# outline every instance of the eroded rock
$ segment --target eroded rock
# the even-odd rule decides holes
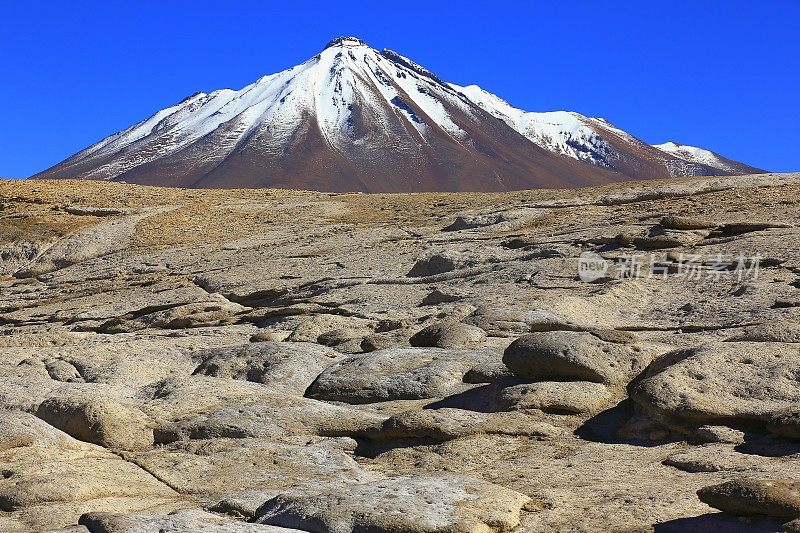
[[[699,443],[719,443],[740,444],[744,442],[745,438],[745,432],[724,426],[703,425],[699,427],[691,436],[692,442]]]
[[[131,454],[128,458],[182,493],[211,499],[220,498],[234,490],[257,489],[301,489],[305,491],[341,483],[362,483],[376,479],[376,475],[368,472],[358,465],[344,450],[352,451],[356,444],[351,438],[342,443],[334,439],[311,439],[307,437],[283,438],[279,443],[273,440],[255,438],[239,439],[221,438],[177,442],[162,448]]]
[[[728,513],[739,515],[766,515],[790,520],[800,517],[800,483],[789,480],[773,480],[737,479],[723,483],[703,488],[698,491],[698,496],[704,503]]]
[[[238,314],[245,312],[248,308],[229,301],[220,295],[212,295],[208,301],[198,302],[181,305],[158,311],[135,318],[129,319],[113,319],[100,326],[101,331],[109,333],[127,333],[148,328],[173,329],[183,329],[231,324],[235,321]]]
[[[462,262],[457,256],[446,253],[433,253],[422,258],[417,261],[407,275],[410,277],[425,277],[450,272],[458,268]]]
[[[308,343],[289,343],[260,342],[250,344],[209,349],[195,354],[203,362],[195,369],[195,374],[249,381],[268,385],[273,389],[281,390],[301,395],[323,370],[332,364],[336,359],[338,354],[332,350]]]
[[[163,509],[167,512],[185,505],[178,494],[143,470],[100,447],[76,440],[64,433],[27,414],[0,412],[0,483],[0,512],[21,525],[21,531],[36,531],[58,529],[70,524],[76,524],[80,515],[91,510],[99,510],[126,513],[147,509]]]
[[[667,216],[662,218],[659,223],[662,227],[670,229],[679,230],[712,229],[720,225],[719,224],[709,219],[701,217],[680,216],[676,216]]]
[[[611,395],[604,384],[582,381],[574,382],[540,382],[510,386],[503,389],[500,395],[500,405],[507,409],[536,409],[551,413],[574,413],[572,414],[595,412],[610,401]]]
[[[600,383],[625,383],[644,369],[650,360],[646,352],[637,347],[603,341],[590,333],[567,331],[555,331],[553,332],[535,333],[521,337],[510,345],[505,351],[503,361],[517,378],[541,381],[556,380],[588,381]]]
[[[365,411],[356,410],[347,406],[335,405],[297,396],[265,392],[256,399],[230,405],[225,404],[182,415],[155,428],[155,436],[157,443],[167,443],[187,439],[237,438],[279,438],[287,436],[345,436],[358,435],[374,425],[383,421],[385,417]]]
[[[767,421],[767,428],[774,433],[793,440],[800,440],[800,409],[794,407],[769,414]]]
[[[92,384],[59,388],[41,403],[36,412],[37,416],[51,425],[80,440],[97,444],[106,448],[126,450],[145,449],[153,444],[153,422],[130,400],[114,396],[108,387]]]
[[[305,529],[317,529],[338,533],[362,531],[446,532],[451,531],[508,531],[519,525],[519,511],[530,499],[520,493],[495,485],[464,476],[442,475],[413,477],[406,476],[360,485],[348,485],[329,492],[306,496],[279,496],[265,503],[256,514],[258,523]]]
[[[197,509],[176,511],[165,515],[102,513],[87,513],[80,517],[79,523],[88,527],[92,533],[116,533],[161,532],[184,533],[196,532],[219,533],[301,533],[300,530],[248,523],[224,517]]]
[[[791,408],[800,398],[800,386],[795,378],[800,369],[800,356],[797,349],[790,345],[775,343],[720,343],[690,350],[680,354],[678,360],[636,384],[631,393],[632,398],[662,422],[679,431],[690,432],[702,425],[766,423],[774,413]]]
[[[505,308],[494,308],[484,307],[477,310],[464,321],[476,326],[493,336],[506,337],[535,332],[573,329],[572,325],[562,318],[551,311],[543,310],[521,310]]]
[[[800,323],[788,320],[774,320],[756,325],[747,327],[738,335],[733,336],[729,341],[752,342],[770,342],[793,343],[800,343]]]
[[[458,323],[445,323],[443,324],[435,324],[424,328],[411,337],[409,342],[411,346],[418,347],[457,348],[468,348],[480,345],[486,336],[485,332],[479,328],[468,324]]]
[[[520,413],[495,413],[491,414],[454,408],[440,408],[408,411],[394,415],[380,425],[363,432],[368,438],[379,441],[389,441],[399,439],[427,439],[445,441],[477,434],[494,434],[540,438],[551,438],[563,434],[562,430],[548,423]]]
[[[469,388],[464,382],[464,375],[476,364],[491,358],[493,353],[474,350],[445,350],[434,348],[392,348],[372,352],[367,354],[348,357],[335,363],[326,369],[308,389],[309,396],[318,399],[351,403],[365,403],[395,400],[433,398],[443,397],[453,392]]]

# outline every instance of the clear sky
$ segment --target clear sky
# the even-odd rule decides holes
[[[448,81],[460,84],[478,84],[523,109],[535,111],[570,110],[604,118],[650,143],[670,140],[706,147],[752,165],[774,171],[800,171],[800,0],[616,1],[425,2],[327,1],[165,1],[109,2],[4,2],[0,10],[0,177],[24,177],[48,167],[104,137],[129,126],[195,92],[229,87],[238,89],[263,75],[286,69],[313,56],[333,37],[354,34],[378,49],[389,48],[410,57]]]

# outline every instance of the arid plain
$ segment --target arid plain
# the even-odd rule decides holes
[[[141,531],[368,532],[616,531],[800,531],[800,408],[800,174],[767,174],[620,184],[596,188],[492,194],[334,194],[279,190],[179,190],[87,181],[0,181],[0,531],[137,532]]]

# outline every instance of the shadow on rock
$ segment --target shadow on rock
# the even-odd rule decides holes
[[[644,437],[640,438],[626,437],[621,435],[626,425],[635,415],[634,402],[628,398],[590,418],[574,431],[575,435],[584,440],[608,444],[626,444],[647,447],[656,446],[665,443],[662,441],[654,441]]]
[[[496,382],[476,387],[431,403],[425,406],[425,409],[456,408],[471,411],[486,413],[492,413],[504,411],[499,405],[499,397],[502,391],[506,387],[522,383],[522,381],[514,378],[510,378],[500,380]]]
[[[654,533],[706,533],[712,531],[716,533],[760,533],[782,531],[782,523],[765,517],[738,517],[722,513],[708,513],[708,514],[672,520],[654,525],[653,529]]]
[[[384,441],[377,441],[358,437],[354,439],[357,443],[357,447],[353,450],[353,454],[357,457],[373,459],[385,453],[400,449],[411,448],[422,446],[435,446],[444,443],[440,440],[431,438],[402,438]]]
[[[800,454],[800,442],[794,442],[775,435],[765,435],[755,438],[750,434],[748,434],[748,439],[743,443],[735,447],[735,451],[745,454],[767,457],[781,457]]]

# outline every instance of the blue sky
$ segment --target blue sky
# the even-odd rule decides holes
[[[670,140],[706,147],[753,165],[775,171],[800,171],[800,1],[643,1],[503,2],[307,2],[111,1],[101,2],[5,2],[0,8],[0,101],[3,107],[0,125],[0,177],[24,177],[48,167],[109,134],[125,128],[195,92],[247,85],[262,75],[282,70],[314,56],[330,38],[341,35],[357,35],[376,48],[390,48],[419,62],[443,78],[459,84],[476,83],[527,110],[543,111],[565,109],[605,118],[646,141],[656,143]]]

